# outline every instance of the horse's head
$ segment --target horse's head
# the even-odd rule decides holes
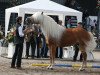
[[[43,11],[42,13],[38,12],[36,12],[36,13],[32,15],[32,16],[27,18],[26,21],[26,23],[27,25],[32,24],[41,24],[43,21]]]

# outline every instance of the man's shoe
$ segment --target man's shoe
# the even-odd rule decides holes
[[[28,59],[28,56],[25,56],[26,59]]]
[[[73,59],[73,62],[76,62],[76,59]]]
[[[37,56],[37,58],[40,58],[40,56]]]
[[[31,59],[34,59],[34,57],[31,57]]]
[[[22,67],[16,67],[17,69],[22,70]]]
[[[81,63],[83,60],[80,60]]]
[[[15,66],[11,66],[11,68],[17,68]]]

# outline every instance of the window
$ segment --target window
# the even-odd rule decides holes
[[[65,24],[66,28],[73,28],[77,26],[77,17],[75,16],[66,16],[65,19]]]

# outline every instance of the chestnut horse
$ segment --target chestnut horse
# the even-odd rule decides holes
[[[43,14],[43,13],[38,12],[34,14],[30,17],[26,19],[28,20],[25,21],[29,22],[39,25],[40,25],[40,26],[42,30],[46,35],[48,46],[50,50],[50,65],[47,67],[52,68],[53,68],[54,64],[55,55],[56,51],[56,47],[60,47],[71,46],[77,43],[79,44],[80,50],[83,56],[83,62],[81,67],[80,70],[82,70],[86,67],[87,63],[87,51],[91,51],[92,50],[96,47],[96,43],[91,32],[88,32],[84,29],[79,27],[73,28],[66,28],[62,26],[57,24],[52,18],[48,16]]]

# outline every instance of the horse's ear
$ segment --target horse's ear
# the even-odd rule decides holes
[[[43,15],[43,11],[41,14]]]

